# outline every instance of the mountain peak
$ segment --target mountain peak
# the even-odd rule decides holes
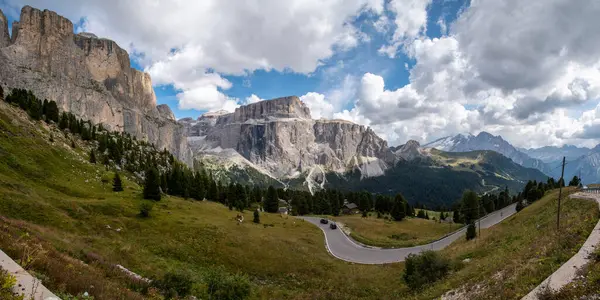
[[[277,118],[288,118],[311,119],[310,109],[296,96],[289,96],[269,100],[265,100],[238,107],[233,114],[234,121],[239,122],[244,122],[250,119],[265,119],[270,117]]]

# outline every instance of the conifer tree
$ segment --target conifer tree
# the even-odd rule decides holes
[[[267,195],[265,200],[264,207],[265,211],[272,213],[274,213],[278,212],[279,208],[279,201],[277,193],[273,186],[269,186],[268,190],[267,191]]]
[[[393,206],[390,214],[395,221],[400,221],[404,219],[406,215],[406,207],[405,200],[401,194],[397,194],[395,197]]]
[[[219,200],[219,191],[217,185],[217,184],[213,179],[212,181],[212,177],[211,176],[210,185],[207,198],[208,200],[217,201]]]
[[[253,218],[253,222],[259,224],[260,222],[260,215],[258,209],[254,211]]]
[[[63,130],[69,127],[67,114],[64,111],[61,115],[61,117],[59,123],[59,127],[62,131]]]
[[[43,115],[47,115],[48,105],[48,100],[46,99],[44,99],[42,106],[42,113]]]
[[[50,102],[49,100],[45,113],[47,121],[52,121],[56,123],[60,122],[59,121],[59,110],[56,102],[52,100]]]
[[[472,221],[468,226],[467,228],[466,237],[467,240],[471,240],[475,238],[477,234],[475,225]]]
[[[90,163],[96,164],[97,161],[96,160],[95,152],[93,148],[90,153],[90,160],[89,158]]]
[[[148,199],[158,201],[161,199],[160,188],[160,176],[158,170],[154,167],[150,167],[145,173],[145,181],[143,193],[145,199]]]
[[[113,190],[114,192],[118,192],[123,191],[122,181],[118,172],[115,172],[115,174],[113,180]]]

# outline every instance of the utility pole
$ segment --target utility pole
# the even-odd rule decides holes
[[[562,166],[561,176],[559,180],[559,190],[558,201],[557,220],[557,231],[561,230],[560,229],[560,217],[561,203],[562,187],[561,180],[560,180],[561,178],[564,185],[564,170],[566,157],[563,157]]]

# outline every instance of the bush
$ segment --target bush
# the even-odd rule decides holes
[[[517,212],[521,211],[524,207],[523,201],[521,200],[517,202],[516,209]]]
[[[258,209],[254,211],[253,218],[253,222],[259,224],[260,222],[260,215]]]
[[[1,268],[0,269],[0,299],[7,300],[22,300],[24,296],[18,296],[14,295],[12,290],[14,286],[15,286],[17,282],[15,277],[11,275],[5,270]]]
[[[220,300],[239,300],[248,298],[250,294],[251,288],[249,279],[244,275],[239,274],[231,275],[227,273],[221,268],[217,268],[216,270],[212,270],[205,276],[205,281],[207,289],[206,291],[209,299]]]
[[[440,256],[437,252],[431,251],[425,251],[417,255],[410,253],[405,262],[405,269],[403,278],[408,287],[414,290],[416,290],[426,285],[441,279],[447,275],[450,269],[450,265],[449,260]]]
[[[145,201],[141,203],[140,208],[140,216],[144,218],[150,217],[150,212],[151,212],[153,208],[153,204],[149,202]]]
[[[193,282],[191,278],[188,274],[180,273],[171,273],[171,272],[164,275],[163,279],[154,281],[154,285],[161,290],[166,298],[182,298],[190,294],[192,290]]]
[[[475,238],[477,234],[476,227],[474,224],[475,223],[470,223],[467,228],[466,237],[467,240],[471,240]]]

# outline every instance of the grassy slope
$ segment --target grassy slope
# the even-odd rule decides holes
[[[447,234],[461,227],[459,224],[451,224],[441,223],[431,220],[427,220],[415,218],[408,218],[400,222],[396,222],[374,217],[362,218],[361,215],[351,215],[347,216],[334,217],[335,220],[341,222],[351,229],[351,236],[359,242],[370,245],[382,247],[408,247],[428,243],[434,241]]]
[[[86,162],[86,151],[71,149],[61,133],[54,132],[55,143],[49,144],[49,131],[26,119],[23,113],[0,102],[0,215],[10,219],[0,221],[6,232],[0,240],[0,247],[10,253],[19,254],[19,249],[10,249],[26,231],[35,237],[33,244],[41,244],[46,248],[86,261],[88,257],[99,258],[103,261],[122,265],[146,277],[160,276],[169,270],[179,269],[188,271],[199,284],[208,269],[221,265],[231,272],[241,271],[249,275],[254,282],[254,298],[322,298],[343,299],[372,296],[383,297],[387,291],[401,289],[401,265],[383,266],[368,266],[354,265],[334,259],[325,250],[322,232],[309,223],[276,215],[262,214],[261,225],[251,223],[252,215],[248,211],[244,214],[247,221],[238,226],[234,219],[236,213],[217,203],[188,201],[174,197],[167,197],[155,205],[151,218],[145,220],[137,217],[141,194],[140,187],[125,178],[125,192],[113,194],[110,184],[101,184],[104,168]],[[45,283],[53,290],[65,290],[73,294],[84,291],[82,285],[72,286],[70,280],[51,280],[69,271],[65,262],[63,270],[42,265],[33,268],[43,276],[51,278]],[[99,294],[101,299],[113,299],[115,294]],[[372,278],[389,278],[373,285]],[[114,228],[123,228],[118,234]],[[102,274],[103,270],[99,268],[96,272]],[[19,118],[11,121],[16,114]]]
[[[560,243],[556,231],[557,190],[555,190],[522,211],[496,226],[482,232],[483,237],[475,242],[458,241],[442,251],[443,255],[453,257],[458,261],[467,258],[471,259],[460,271],[452,275],[449,279],[435,285],[417,298],[427,299],[452,288],[464,287],[470,299],[518,299],[526,294],[578,251],[598,220],[599,214],[595,201],[564,199],[561,206],[561,226]],[[477,284],[482,284],[483,288],[476,287]],[[567,194],[574,190],[568,189]]]
[[[144,220],[137,217],[141,191],[139,186],[125,178],[125,193],[112,193],[109,184],[101,184],[104,168],[87,163],[84,151],[71,149],[60,133],[54,133],[55,141],[51,146],[46,130],[25,120],[19,111],[0,103],[0,215],[7,218],[0,218],[0,247],[15,258],[23,252],[18,249],[23,244],[44,247],[46,259],[30,265],[50,289],[76,294],[88,290],[99,299],[136,299],[141,295],[127,290],[132,287],[119,274],[93,262],[118,263],[147,277],[159,276],[170,270],[180,269],[190,272],[201,289],[203,273],[217,265],[222,265],[231,272],[241,271],[249,275],[254,285],[253,298],[292,299],[345,299],[368,298],[377,299],[410,298],[428,299],[468,283],[487,281],[495,274],[501,274],[502,280],[491,281],[486,292],[490,298],[514,298],[525,293],[553,271],[575,251],[593,227],[598,213],[593,203],[578,200],[566,201],[564,208],[564,250],[557,252],[556,238],[552,235],[555,192],[500,225],[484,233],[484,238],[476,243],[460,241],[441,253],[457,262],[469,256],[473,260],[448,278],[415,295],[411,294],[402,283],[403,264],[377,266],[349,264],[335,259],[326,253],[321,231],[308,223],[275,215],[262,214],[262,224],[273,224],[267,227],[246,222],[239,226],[232,218],[237,214],[216,203],[188,201],[169,196],[154,207],[152,218]],[[251,213],[245,213],[246,220],[251,220]],[[87,265],[79,264],[79,259],[86,261]],[[119,234],[113,229],[121,227]]]

